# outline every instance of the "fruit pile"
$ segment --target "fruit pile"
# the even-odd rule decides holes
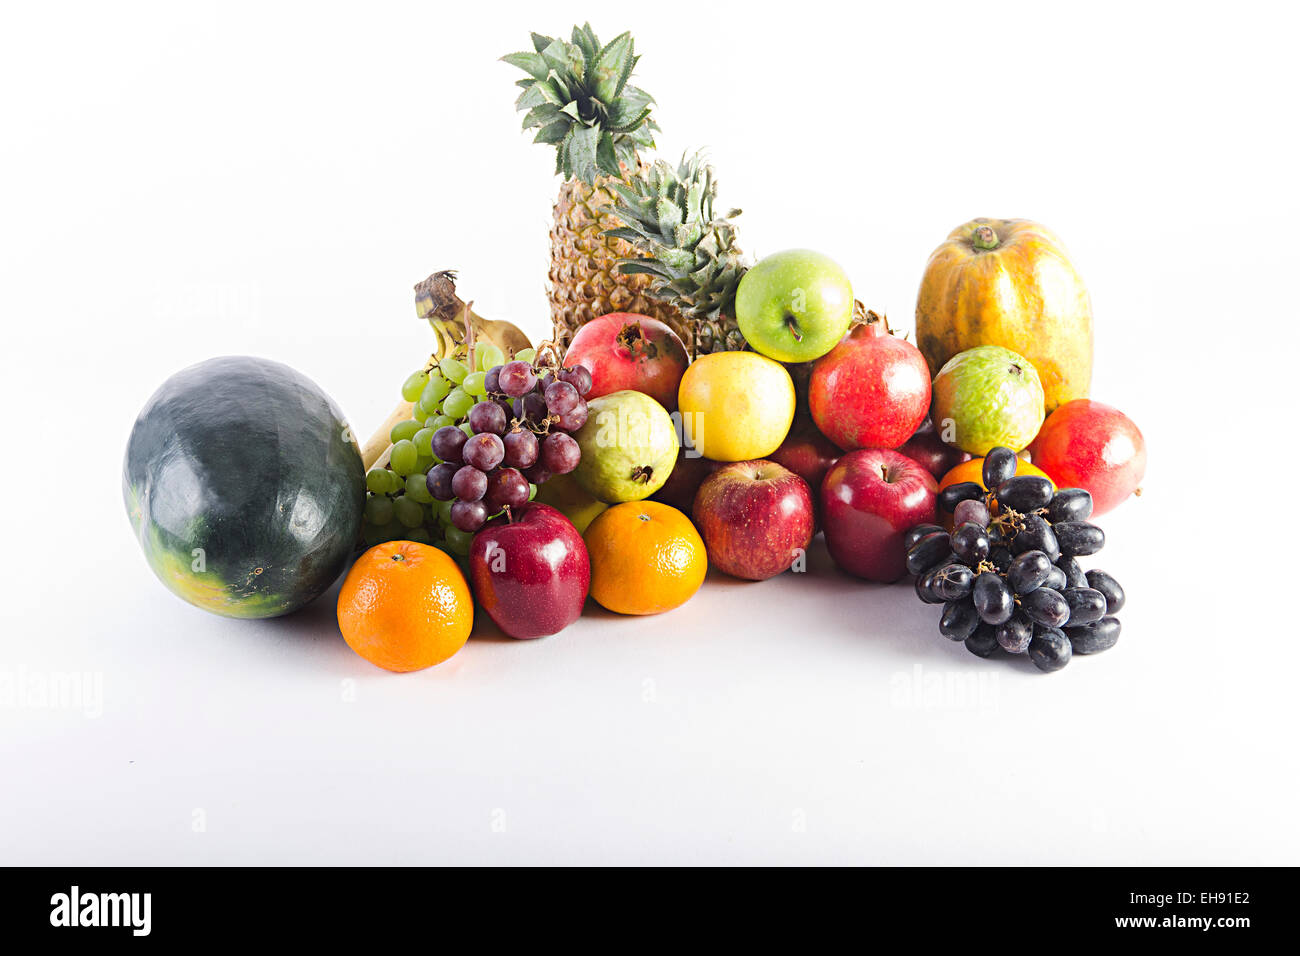
[[[975,219],[960,226],[933,252],[920,280],[914,345],[858,300],[847,270],[823,252],[792,248],[751,263],[739,247],[735,210],[722,212],[714,168],[698,153],[673,164],[654,158],[653,99],[629,81],[639,58],[627,33],[604,45],[585,25],[565,39],[533,34],[532,49],[503,58],[524,73],[516,105],[563,177],[551,229],[550,340],[535,345],[512,323],[485,319],[457,296],[453,272],[436,272],[415,286],[417,313],[435,332],[434,354],[401,385],[401,404],[361,449],[324,393],[290,369],[253,359],[224,359],[170,379],[140,414],[123,471],[126,504],[150,565],[169,588],[198,606],[230,616],[262,617],[291,611],[327,590],[357,548],[337,603],[340,632],[359,655],[388,670],[415,670],[444,660],[464,645],[480,609],[510,638],[531,639],[558,633],[580,617],[589,598],[618,615],[660,614],[682,607],[702,588],[708,569],[753,582],[806,571],[819,534],[834,565],[851,577],[891,585],[912,573],[920,600],[944,605],[939,630],[978,655],[1024,654],[1045,672],[1116,644],[1124,593],[1110,575],[1078,565],[1106,540],[1096,519],[1137,493],[1147,462],[1143,435],[1125,415],[1089,398],[1093,354],[1091,301],[1058,236],[1031,220]]]
[[[1094,511],[1091,493],[1079,488],[1056,489],[1047,477],[1018,473],[1019,458],[1010,447],[996,447],[982,460],[982,483],[963,481],[948,486],[938,495],[938,510],[952,515],[952,532],[932,523],[912,527],[905,536],[907,570],[915,575],[915,593],[926,604],[943,604],[939,633],[981,657],[988,657],[1000,648],[1010,654],[1026,654],[1041,671],[1056,671],[1068,664],[1073,653],[1090,654],[1113,648],[1121,633],[1117,615],[1126,598],[1116,579],[1100,569],[1084,571],[1076,559],[1098,553],[1106,543],[1103,529],[1088,521]]]

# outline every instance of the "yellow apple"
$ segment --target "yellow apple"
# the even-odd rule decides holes
[[[763,458],[775,451],[786,438],[793,420],[796,405],[795,388],[789,373],[780,363],[754,352],[731,351],[703,355],[690,365],[680,383],[678,399],[684,438],[704,457],[719,461],[740,461]]]

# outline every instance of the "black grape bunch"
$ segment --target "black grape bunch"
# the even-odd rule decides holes
[[[914,526],[905,536],[908,569],[915,577],[915,592],[924,603],[944,606],[938,631],[949,640],[963,642],[970,652],[985,659],[1001,651],[1013,655],[1025,654],[1043,672],[1054,672],[1066,666],[1074,654],[1093,654],[1109,649],[1117,643],[1121,628],[1117,614],[1125,604],[1125,593],[1113,576],[1100,569],[1083,570],[1077,559],[1099,553],[1105,544],[1104,530],[1088,521],[1094,508],[1090,492],[1074,487],[1054,491],[1051,482],[1041,476],[1016,475],[1018,457],[1012,449],[998,446],[984,458],[981,484],[971,481],[948,486],[938,496],[938,509],[953,516],[953,532],[931,523]]]

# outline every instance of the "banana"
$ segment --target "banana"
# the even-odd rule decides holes
[[[455,292],[455,271],[446,270],[432,274],[414,286],[417,316],[428,320],[439,341],[435,355],[444,356],[450,354],[465,341],[466,331],[465,321],[466,305]],[[479,343],[485,341],[497,346],[507,358],[517,352],[532,347],[528,337],[514,324],[506,321],[485,319],[473,312],[471,307],[468,317],[474,329],[475,341]]]
[[[519,328],[510,322],[485,319],[477,314],[457,295],[455,287],[456,273],[451,270],[444,270],[431,275],[414,286],[417,317],[428,321],[435,334],[435,346],[428,363],[432,365],[445,356],[452,355],[466,342],[466,317],[474,330],[475,344],[489,343],[498,347],[507,358],[531,346],[529,339]],[[363,446],[363,464],[368,469],[386,462],[390,446],[389,436],[393,425],[411,417],[412,403],[403,401],[399,404]]]

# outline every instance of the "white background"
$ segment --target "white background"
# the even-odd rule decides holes
[[[0,709],[0,861],[16,863],[775,862],[908,863],[1297,863],[1294,597],[1296,244],[1294,22],[1283,4],[742,4],[282,4],[10,5],[0,39],[2,393],[7,416],[0,672],[10,683],[85,672],[102,681],[102,707],[43,707],[11,695]],[[658,98],[663,156],[707,145],[749,253],[812,245],[849,269],[859,298],[908,330],[925,258],[955,225],[977,215],[1038,218],[1063,235],[1091,289],[1098,324],[1094,397],[1122,408],[1143,427],[1152,456],[1143,496],[1103,519],[1112,544],[1101,557],[1131,593],[1119,647],[1047,677],[1022,662],[980,661],[936,634],[936,610],[918,605],[908,586],[870,586],[835,573],[819,546],[811,573],[751,586],[713,575],[694,601],[665,617],[621,620],[592,606],[579,624],[548,640],[515,644],[487,628],[446,665],[408,676],[387,675],[354,656],[336,631],[331,595],[287,620],[242,623],[208,616],[166,593],[137,553],[119,496],[120,458],[137,409],[168,374],[214,354],[247,353],[282,359],[315,379],[368,434],[432,342],[413,312],[411,284],[437,268],[459,268],[463,296],[540,337],[548,328],[544,289],[553,158],[520,132],[512,106],[516,73],[496,58],[590,16],[603,38],[630,27],[638,39],[640,83]]]

